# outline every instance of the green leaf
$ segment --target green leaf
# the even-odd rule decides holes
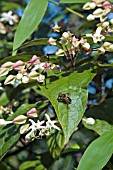
[[[59,131],[55,132],[53,129],[53,131],[49,137],[47,139],[47,144],[49,148],[49,150],[51,154],[54,159],[58,158],[61,153],[62,150],[64,146],[64,137],[62,131],[57,132]]]
[[[104,64],[98,63],[99,66],[105,68],[113,69],[113,62],[112,62],[108,64]]]
[[[51,44],[47,41],[50,39],[46,38],[41,38],[39,39],[30,41],[20,46],[18,49],[22,49],[25,48],[36,45],[44,45]],[[62,48],[60,44],[58,43],[55,45],[60,48]]]
[[[93,130],[99,134],[100,135],[104,134],[106,132],[113,130],[113,125],[112,125],[105,121],[97,119],[95,119],[95,124],[94,125],[90,125],[86,124],[86,123],[83,119],[83,123],[86,128]]]
[[[4,106],[9,103],[9,100],[7,96],[6,92],[3,92],[0,97],[0,106]]]
[[[22,9],[22,6],[14,2],[9,2],[11,3],[7,2],[2,2],[1,5],[1,7],[3,11],[7,11],[19,9]]]
[[[75,163],[75,159],[73,155],[68,155],[64,157],[61,157],[58,159],[54,161],[49,170],[74,170]]]
[[[18,140],[20,135],[19,134],[18,129],[17,127],[19,126],[15,126],[14,124],[12,125],[8,125],[4,127],[0,127],[0,161],[10,149],[12,146],[13,148],[13,146]]]
[[[67,143],[69,139],[69,138],[76,129],[83,115],[86,108],[87,98],[87,91],[86,87],[90,81],[91,81],[95,74],[96,73],[93,73],[92,69],[89,69],[85,66],[82,66],[80,70],[73,72],[75,73],[71,73],[68,75],[63,75],[63,77],[56,81],[46,86],[48,87],[46,88],[43,86],[41,86],[41,88],[43,92],[48,98],[54,107],[59,121],[62,127],[64,133],[65,139],[65,143]],[[59,93],[65,94],[69,94],[68,95],[71,100],[71,104],[68,105],[62,102],[60,102],[58,101],[58,97]],[[81,69],[86,69],[86,68],[89,70],[83,70]]]
[[[102,170],[102,169],[106,164],[110,158],[113,152],[113,131],[108,132],[104,133],[105,134],[101,136],[91,143],[85,152],[82,158],[81,159],[79,164],[77,170]]]
[[[104,42],[105,41],[109,41],[113,42],[113,36],[105,36]],[[111,1],[112,3],[113,1],[113,0]]]
[[[17,49],[29,36],[33,33],[38,26],[44,15],[47,8],[48,0],[31,0],[29,4],[27,6],[22,17],[22,19],[21,19],[16,32],[14,39],[13,50]]]
[[[37,166],[38,163],[39,165],[39,160],[35,160],[33,161],[26,161],[20,165],[19,170],[27,170],[29,168],[33,168]]]
[[[84,3],[89,2],[89,0],[60,0],[60,3]]]
[[[43,55],[43,53],[37,52],[31,52],[27,53],[20,53],[14,56],[10,56],[5,58],[1,60],[0,61],[0,65],[1,65],[8,61],[17,62],[15,61],[21,60],[25,62],[30,60],[31,59],[33,55]]]

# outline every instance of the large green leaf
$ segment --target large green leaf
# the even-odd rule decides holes
[[[8,125],[4,127],[0,127],[0,160],[2,159],[9,150],[18,140],[20,135],[19,134],[17,126],[13,125]]]
[[[106,164],[110,158],[113,152],[113,131],[112,131],[104,133],[102,136],[101,136],[91,143],[85,152],[82,158],[81,159],[79,164],[77,170],[102,170],[102,169]]]
[[[87,98],[87,91],[86,87],[90,81],[91,81],[95,74],[95,73],[92,72],[92,69],[88,69],[80,72],[80,70],[74,72],[69,75],[62,75],[65,76],[56,81],[46,86],[48,87],[46,88],[43,86],[41,86],[41,88],[44,93],[48,98],[54,107],[59,121],[62,127],[64,133],[65,139],[65,143],[67,143],[69,139],[69,138],[76,129],[83,115],[86,108]],[[71,100],[71,104],[68,105],[62,102],[60,102],[58,101],[58,97],[59,93],[68,94]],[[83,66],[84,68],[86,67],[84,66]]]
[[[27,6],[24,12],[22,19],[21,19],[16,32],[14,39],[13,50],[17,49],[29,36],[33,33],[38,26],[44,15],[47,8],[48,0],[31,0],[29,4]]]

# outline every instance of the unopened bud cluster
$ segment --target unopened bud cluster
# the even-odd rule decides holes
[[[39,70],[46,71],[47,69],[52,69],[53,71],[56,66],[52,66],[52,68],[51,68],[51,64],[48,62],[40,62],[40,58],[35,55],[33,55],[33,56],[28,62],[24,62],[20,60],[18,60],[18,61],[14,63],[9,61],[5,63],[2,66],[1,64],[0,71],[0,78],[1,76],[5,76],[10,73],[9,72],[13,70],[17,73],[16,75],[12,75],[10,74],[6,79],[4,83],[5,85],[10,84],[19,83],[17,84],[23,83],[27,83],[31,80],[37,80],[39,82],[43,82],[45,79],[45,75],[41,74],[39,71]]]
[[[45,114],[45,116],[47,120],[41,120],[43,121],[38,120],[38,112],[36,108],[33,108],[29,110],[26,114],[27,115],[20,115],[15,118],[11,121],[2,119],[0,119],[0,125],[2,126],[6,126],[8,124],[12,124],[12,123],[20,125],[20,134],[26,134],[25,137],[25,141],[27,142],[32,141],[37,138],[39,137],[39,138],[43,136],[47,136],[50,135],[51,131],[52,128],[53,130],[53,128],[57,130],[60,130],[60,128],[54,124],[59,122],[55,120],[51,120],[48,114]],[[35,117],[36,121],[33,120]]]
[[[48,41],[51,45],[56,45],[58,43],[63,47],[59,49],[56,53],[57,56],[65,56],[67,60],[73,60],[81,51],[82,50],[86,53],[90,53],[90,45],[87,41],[86,39],[80,38],[80,39],[76,37],[69,31],[62,33],[62,35],[58,41],[55,39],[51,37]],[[59,32],[60,32],[60,27],[57,25],[56,24],[53,28],[54,31]]]

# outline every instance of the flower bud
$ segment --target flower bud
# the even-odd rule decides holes
[[[41,83],[43,83],[45,79],[45,76],[41,74],[37,77],[37,81]]]
[[[52,26],[53,31],[56,32],[60,32],[60,28],[62,28],[56,24],[53,28]]]
[[[90,6],[91,2],[88,2],[83,6],[83,10],[90,10],[91,9]]]
[[[27,112],[27,116],[31,118],[39,117],[38,116],[36,108],[33,108]]]
[[[89,6],[90,6],[90,9],[94,9],[96,6],[97,5],[93,2],[91,2]]]
[[[111,19],[110,22],[113,26],[113,19]]]
[[[52,70],[56,73],[62,72],[61,71],[60,66],[58,65],[53,64],[51,67]]]
[[[27,83],[29,82],[29,78],[27,76],[23,76],[22,79],[22,83],[26,84]]]
[[[51,37],[52,38],[49,38],[48,42],[52,45],[56,45],[56,40],[55,39]]]
[[[105,28],[109,26],[109,22],[105,21],[104,23],[103,21],[102,27],[104,27]]]
[[[4,76],[8,74],[10,70],[9,68],[0,68],[0,76]]]
[[[90,44],[86,42],[86,44],[85,42],[82,46],[86,51],[90,49]]]
[[[95,120],[92,118],[87,118],[86,120],[86,124],[89,125],[94,125],[95,124]]]
[[[13,69],[18,71],[24,68],[25,63],[23,61],[19,60],[15,63],[14,62]]]
[[[113,52],[113,44],[111,44],[108,49],[109,52]]]
[[[1,126],[5,126],[5,125],[13,123],[13,121],[5,121],[4,119],[0,119],[0,124]]]
[[[38,73],[34,70],[32,70],[28,75],[29,78],[33,79],[37,79],[37,76],[40,74]]]
[[[98,18],[101,14],[102,16],[103,10],[100,8],[96,9],[93,13],[94,16],[95,14],[95,18]]]
[[[6,79],[4,83],[4,85],[11,84],[13,84],[15,80],[15,76],[11,75],[9,75]]]
[[[62,35],[62,37],[66,39],[70,37],[69,33],[68,32],[64,32]]]
[[[29,62],[33,65],[40,64],[40,62],[39,57],[38,57],[35,55],[33,55],[33,56]]]
[[[49,62],[45,62],[44,66],[43,64],[44,69],[49,69],[51,64]]]
[[[9,61],[10,62],[7,62],[0,66],[3,68],[8,68],[12,67],[14,63],[13,63]]]
[[[17,116],[17,117],[13,119],[13,123],[18,124],[24,124],[26,122],[27,118],[27,117],[23,115],[21,115]]]
[[[19,72],[16,76],[17,79],[20,80],[22,79],[23,75],[20,73]]]
[[[105,8],[111,6],[111,3],[109,1],[105,1],[102,5],[102,8]]]
[[[99,52],[99,54],[104,54],[105,52],[105,48],[102,46],[96,50],[100,51]]]
[[[56,52],[57,57],[58,56],[60,56],[64,55],[64,50],[60,49]]]
[[[30,132],[25,136],[25,140],[27,144],[29,141],[33,141],[36,137],[35,138],[35,133],[31,131],[32,132]]]
[[[13,105],[14,107],[18,107],[19,105],[19,101],[14,101]]]
[[[87,16],[87,20],[89,21],[93,21],[95,19],[94,15],[90,14]]]
[[[29,124],[26,124],[20,127],[20,134],[23,134],[27,132],[29,127]]]

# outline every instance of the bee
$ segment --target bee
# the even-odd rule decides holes
[[[66,94],[59,93],[57,100],[60,102],[62,102],[68,105],[71,104],[71,100],[69,96]]]

